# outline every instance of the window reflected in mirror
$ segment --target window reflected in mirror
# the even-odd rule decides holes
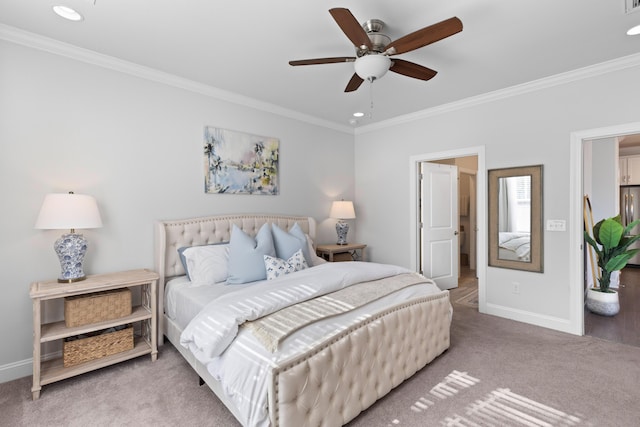
[[[498,258],[526,262],[530,262],[531,205],[531,175],[526,175],[519,176],[503,177],[498,178]]]
[[[489,170],[489,265],[499,267],[542,272],[542,165],[536,166]]]

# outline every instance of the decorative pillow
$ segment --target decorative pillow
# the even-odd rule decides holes
[[[272,256],[276,256],[271,231],[269,225],[265,223],[258,232],[255,239],[245,233],[238,227],[234,223],[231,234],[230,241],[228,269],[229,273],[227,281],[228,284],[238,284],[251,282],[266,279],[266,271],[264,263],[264,255]]]
[[[178,249],[178,253],[187,276],[191,282],[201,281],[205,284],[218,283],[227,280],[228,273],[227,264],[229,261],[229,243],[214,243],[209,245],[193,246],[188,246]]]
[[[265,255],[264,258],[264,262],[267,276],[267,280],[272,280],[278,277],[301,270],[308,268],[308,265],[301,250],[298,250],[289,258],[286,261],[282,259]]]
[[[194,284],[205,285],[222,282],[226,281],[228,274],[229,244],[225,243],[179,248],[178,251],[189,280]]]
[[[308,265],[311,265],[311,255],[309,252],[306,236],[297,222],[296,222],[287,233],[275,224],[272,224],[272,231],[274,244],[277,258],[286,259],[291,257],[296,251],[301,250]]]

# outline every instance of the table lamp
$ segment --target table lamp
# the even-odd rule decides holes
[[[83,235],[75,233],[75,229],[102,228],[102,223],[95,198],[87,195],[76,194],[70,192],[66,194],[50,194],[46,195],[35,225],[35,229],[69,229],[70,233],[62,235],[55,243],[54,247],[61,265],[61,272],[58,282],[63,283],[69,283],[84,280],[86,277],[83,270],[83,262],[88,244]]]
[[[343,220],[348,219],[356,219],[353,203],[352,201],[334,201],[331,208],[330,215],[331,218],[337,218],[336,229],[338,237],[337,245],[347,245],[347,239],[346,241],[349,225]]]

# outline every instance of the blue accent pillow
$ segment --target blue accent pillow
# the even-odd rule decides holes
[[[229,261],[228,265],[229,275],[227,281],[228,284],[238,284],[251,282],[261,280],[265,280],[267,276],[264,261],[264,255],[272,256],[276,256],[271,231],[268,224],[264,224],[258,232],[255,239],[245,233],[238,227],[234,224],[231,232],[230,243]]]
[[[187,263],[186,259],[184,255],[184,251],[190,247],[182,247],[177,250],[187,278],[190,280]]]
[[[287,233],[274,223],[272,227],[273,240],[277,258],[286,260],[295,254],[297,250],[302,250],[302,252],[308,265],[312,265],[311,261],[312,259],[310,254],[306,235],[305,234],[297,222],[296,222]]]

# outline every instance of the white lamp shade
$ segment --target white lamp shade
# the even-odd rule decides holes
[[[91,196],[71,193],[68,194],[60,193],[46,195],[35,225],[35,229],[80,229],[97,228],[102,227],[102,222],[95,198]]]
[[[352,201],[334,201],[331,208],[330,215],[331,218],[344,219],[352,219],[356,218],[353,203]]]
[[[358,58],[355,63],[354,66],[356,74],[364,80],[371,81],[378,79],[385,75],[391,65],[391,61],[388,56],[379,54],[370,54]]]

